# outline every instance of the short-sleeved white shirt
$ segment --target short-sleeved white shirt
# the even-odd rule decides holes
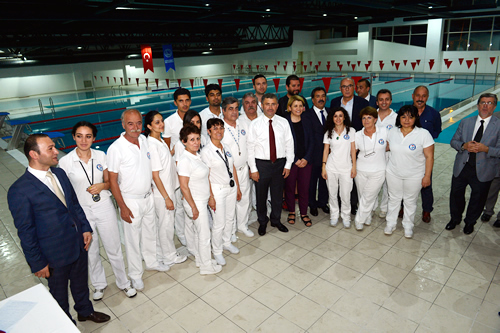
[[[239,121],[245,123],[248,129],[250,128],[250,125],[252,121],[248,117],[245,113],[242,113],[238,118]],[[263,115],[263,112],[259,110],[257,110],[257,118],[253,119],[255,120],[262,115]]]
[[[167,117],[164,121],[164,131],[162,137],[165,138],[170,138],[170,148],[172,148],[179,139],[179,133],[183,126],[183,120],[179,115],[178,110],[174,113]]]
[[[376,132],[372,134],[371,138],[364,133],[364,128],[355,134],[355,141],[356,147],[359,151],[356,166],[357,171],[370,172],[382,171],[386,169],[386,157],[387,135],[387,130],[384,128],[376,128]]]
[[[236,121],[236,127],[231,126],[225,122],[225,129],[224,136],[222,142],[227,149],[233,154],[234,164],[237,169],[247,164],[248,158],[247,148],[247,144],[248,128],[245,122],[241,122],[238,118]]]
[[[103,183],[103,172],[107,169],[106,154],[102,151],[91,149],[91,157],[86,164],[81,160],[76,152],[76,148],[59,160],[59,167],[63,169],[66,173],[71,182],[81,206],[90,206],[94,204],[91,193],[87,192],[87,188],[92,185],[88,182],[93,180],[93,184]],[[108,199],[111,195],[110,190],[102,190],[99,194],[102,200]],[[85,173],[86,172],[88,176],[88,179]]]
[[[381,121],[380,116],[377,120],[376,125],[377,128],[386,128],[386,130],[390,130],[395,127],[396,117],[397,119],[397,113],[395,112],[391,109],[391,113],[382,120]]]
[[[229,185],[230,179],[229,175],[227,171],[226,165],[224,161],[228,162],[229,169],[232,174],[234,162],[232,152],[223,145],[222,150],[218,148],[210,141],[203,149],[201,152],[201,158],[204,163],[210,168],[210,177],[209,177],[211,184],[225,185]]]
[[[182,142],[181,140],[178,140],[174,146],[174,150],[175,149],[173,157],[175,162],[178,162],[180,157],[185,151],[185,146]],[[200,139],[201,143],[200,147],[200,151],[206,146],[207,142],[206,138],[203,136],[201,136]]]
[[[209,167],[202,161],[200,156],[198,153],[195,155],[189,152],[185,152],[179,159],[177,166],[177,171],[179,176],[189,177],[189,181],[188,186],[194,201],[208,201],[210,196],[209,173]]]
[[[434,145],[434,141],[430,133],[423,128],[415,127],[411,132],[404,137],[400,128],[395,128],[388,133],[387,141],[388,141],[390,147],[391,153],[387,166],[387,172],[401,178],[422,178],[425,173],[425,158],[423,149]]]
[[[153,137],[149,136],[148,141],[151,160],[152,171],[159,171],[159,176],[167,193],[170,198],[174,198],[174,191],[179,187],[179,183],[176,171],[176,167],[167,144],[162,139],[161,141]],[[163,197],[157,187],[154,181],[152,183],[155,197]]]
[[[152,173],[150,155],[147,139],[141,134],[138,139],[140,147],[128,141],[124,136],[125,132],[111,144],[107,151],[108,171],[118,173],[118,182],[122,195],[144,195],[151,191]]]
[[[350,173],[352,168],[351,147],[351,143],[355,141],[355,135],[356,131],[351,127],[348,134],[345,128],[344,129],[340,136],[333,129],[332,134],[332,138],[328,138],[328,132],[325,133],[323,143],[325,144],[329,144],[331,152],[328,157],[326,165],[326,170],[335,173]]]
[[[209,141],[207,130],[207,121],[212,118],[218,118],[222,120],[224,119],[223,114],[222,108],[220,108],[220,112],[219,116],[218,116],[214,114],[210,111],[209,107],[208,107],[204,109],[199,113],[201,120],[202,124],[201,125],[201,134],[207,138],[207,141]]]

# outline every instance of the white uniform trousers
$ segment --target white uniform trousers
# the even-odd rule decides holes
[[[125,203],[134,216],[131,224],[122,220],[125,240],[125,245],[127,256],[129,277],[134,280],[141,279],[143,274],[143,269],[142,260],[143,258],[147,268],[154,268],[158,266],[158,262],[156,258],[156,227],[153,195],[151,194],[145,198],[135,199],[123,197]]]
[[[182,203],[175,206],[175,232],[177,235],[180,241],[185,241],[186,237],[185,236],[185,212],[183,204],[182,195],[180,188],[175,189],[175,198],[176,202],[180,203]]]
[[[382,188],[382,197],[380,203],[380,211],[382,212],[386,212],[387,214],[388,208],[388,202],[389,198],[387,185],[387,181],[384,181]],[[378,203],[378,199],[374,202],[373,211],[377,210]],[[386,152],[386,163],[388,162],[391,152],[389,151],[390,152]]]
[[[236,202],[236,224],[233,230],[233,234],[237,231],[243,231],[248,229],[249,213],[250,215],[251,207],[250,202],[251,188],[253,184],[249,177],[249,169],[247,165],[236,170],[239,182],[241,194],[241,200]]]
[[[356,224],[365,224],[366,221],[370,225],[372,209],[377,202],[378,194],[385,180],[385,170],[380,171],[372,172],[358,171],[355,180],[359,200],[358,209],[355,219]]]
[[[389,195],[388,213],[386,217],[387,226],[394,227],[397,225],[398,214],[401,206],[401,200],[404,200],[404,215],[402,223],[404,229],[413,229],[418,197],[422,186],[421,187],[422,178],[405,178],[407,179],[400,178],[389,173],[386,173],[386,179],[388,187]]]
[[[332,219],[339,219],[339,207],[337,195],[340,193],[341,205],[341,215],[343,223],[350,222],[351,218],[350,217],[351,212],[350,195],[353,186],[353,182],[350,173],[334,173],[327,171],[327,183],[329,195],[330,217]]]
[[[214,255],[222,254],[224,246],[231,246],[231,238],[233,231],[236,209],[236,203],[237,191],[236,186],[232,187],[228,185],[211,184],[212,190],[216,204],[216,208],[215,211],[211,210],[213,218],[212,235],[211,239],[212,245],[212,251]]]
[[[211,239],[208,218],[208,211],[206,208],[209,200],[194,201],[199,212],[199,217],[195,220],[192,219],[192,210],[188,203],[184,200],[183,201],[184,209],[186,213],[185,216],[185,233],[188,250],[195,256],[196,264],[202,269],[207,269],[212,267],[210,243]]]
[[[162,196],[154,196],[157,232],[157,257],[159,261],[163,261],[164,264],[173,264],[177,256],[177,251],[175,247],[174,238],[175,210],[169,210],[166,208],[165,201]],[[171,198],[176,208],[178,204],[175,197]]]
[[[86,216],[93,230],[92,239],[88,252],[88,266],[91,283],[95,289],[103,289],[107,287],[106,275],[101,261],[100,252],[99,235],[114,273],[117,287],[121,289],[130,287],[130,282],[127,277],[122,252],[116,210],[110,198],[106,198],[89,206],[82,206]]]

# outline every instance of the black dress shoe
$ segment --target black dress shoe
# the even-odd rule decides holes
[[[266,233],[266,224],[261,224],[260,226],[259,224],[258,233],[260,236],[264,236]]]
[[[287,232],[289,231],[288,228],[281,223],[279,222],[280,223],[272,224],[271,225],[272,227],[276,227],[279,231],[283,232]]]
[[[310,210],[310,214],[313,216],[318,216],[318,209],[316,208],[312,208],[311,206]]]
[[[94,322],[96,323],[100,323],[105,322],[110,320],[110,316],[104,313],[95,311],[94,312],[90,314],[91,315],[85,317],[80,315],[78,315],[78,321],[85,321],[89,320]]]
[[[468,235],[472,233],[473,233],[474,229],[474,225],[470,224],[466,224],[464,227],[463,231],[465,235],[466,234]]]
[[[455,222],[451,221],[446,225],[445,229],[447,230],[451,230],[455,229],[455,228],[457,224]]]
[[[330,214],[330,210],[328,206],[324,205],[326,206],[321,207],[321,208],[325,214]]]
[[[497,220],[493,223],[493,227],[500,228],[500,219]]]
[[[490,220],[492,216],[493,215],[486,214],[488,213],[483,213],[483,215],[481,217],[481,221],[486,222],[490,221]]]

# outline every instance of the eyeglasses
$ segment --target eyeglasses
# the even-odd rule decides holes
[[[488,106],[496,104],[493,102],[489,101],[487,102],[481,102],[478,104],[483,106],[484,105],[488,105]]]
[[[341,89],[349,89],[354,87],[355,86],[351,84],[349,85],[343,85],[342,84]]]

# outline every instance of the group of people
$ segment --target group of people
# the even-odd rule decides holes
[[[392,235],[400,216],[406,238],[412,238],[419,192],[422,196],[422,220],[428,224],[433,207],[432,174],[434,159],[434,140],[441,131],[441,119],[438,112],[426,104],[430,91],[423,85],[413,91],[413,105],[404,105],[397,113],[391,109],[392,93],[383,88],[374,96],[370,95],[371,84],[366,78],[357,82],[358,96],[354,95],[355,83],[351,78],[344,78],[340,84],[341,95],[331,101],[330,109],[326,107],[327,93],[323,87],[313,88],[311,95],[312,108],[300,94],[300,79],[293,74],[286,79],[287,94],[281,98],[267,91],[267,78],[259,74],[252,79],[255,92],[246,92],[241,101],[231,96],[222,99],[222,88],[216,84],[207,85],[204,92],[209,106],[199,113],[191,109],[191,93],[181,87],[174,92],[175,113],[165,119],[158,111],[150,111],[144,116],[134,109],[124,110],[121,119],[124,132],[109,148],[107,154],[91,148],[98,130],[90,122],[80,121],[71,130],[77,147],[58,161],[58,152],[50,138],[42,134],[29,135],[23,148],[29,162],[27,172],[9,188],[8,201],[27,261],[36,276],[48,278],[50,291],[69,317],[67,285],[69,280],[79,320],[107,321],[110,317],[93,310],[87,285],[88,273],[94,288],[93,300],[102,299],[107,283],[99,253],[98,231],[115,276],[117,286],[130,298],[145,288],[142,276],[145,270],[167,271],[186,260],[186,255],[179,254],[174,242],[174,234],[194,257],[202,275],[219,273],[225,264],[224,250],[236,255],[240,251],[234,244],[237,232],[253,238],[254,234],[249,228],[252,208],[256,210],[259,236],[266,235],[268,222],[283,233],[289,230],[281,221],[282,207],[286,207],[288,224],[295,224],[298,214],[306,227],[310,227],[319,209],[330,215],[330,225],[335,227],[341,218],[344,228],[350,228],[352,214],[357,231],[371,224],[372,214],[379,206],[378,197],[382,191],[379,216],[386,219],[385,234]],[[483,209],[492,180],[499,178],[500,136],[499,120],[491,116],[497,103],[496,94],[483,94],[478,100],[479,116],[463,120],[451,143],[457,151],[450,201],[451,220],[445,228],[450,230],[460,223],[465,206],[465,187],[470,184],[472,192],[465,219],[464,233],[470,234]],[[110,196],[115,198],[122,224],[128,267],[128,278],[125,271],[116,212]]]

